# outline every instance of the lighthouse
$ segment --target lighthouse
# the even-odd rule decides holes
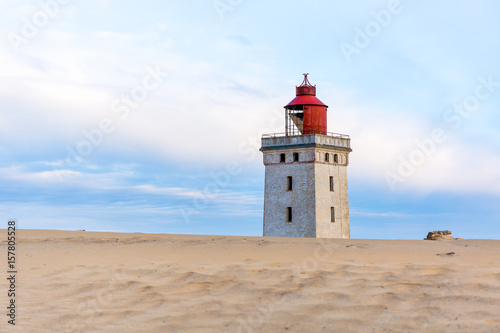
[[[327,129],[327,106],[316,97],[316,86],[311,85],[308,79],[308,74],[304,74],[304,80],[300,86],[296,86],[296,97],[285,106],[285,132],[263,135],[261,148],[265,170],[264,214],[263,236],[283,237],[350,238],[349,206],[348,201],[347,168],[349,163],[350,139],[348,135],[329,133]]]

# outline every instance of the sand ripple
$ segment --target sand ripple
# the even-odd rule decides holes
[[[498,243],[474,243],[434,244],[401,242],[394,245],[388,241],[353,241],[332,243],[332,253],[315,256],[320,243],[309,240],[297,242],[285,240],[219,237],[171,236],[167,239],[161,237],[131,236],[118,242],[111,242],[123,236],[100,238],[94,233],[87,243],[79,237],[54,237],[54,242],[30,240],[22,248],[26,252],[24,266],[21,270],[19,328],[23,332],[500,332],[500,279]],[[451,249],[459,255],[450,258],[435,255]]]

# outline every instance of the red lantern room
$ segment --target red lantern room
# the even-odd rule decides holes
[[[313,134],[318,134],[327,135],[327,106],[316,97],[316,86],[311,85],[308,79],[308,74],[304,74],[304,80],[301,85],[296,87],[296,96],[289,104],[285,106],[285,124],[286,136]]]

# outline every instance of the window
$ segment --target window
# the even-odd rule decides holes
[[[330,191],[334,191],[334,180],[333,176],[330,176]]]
[[[293,181],[292,176],[288,176],[287,179],[287,191],[292,191],[293,189]]]
[[[280,163],[284,163],[285,161],[285,154],[283,153],[281,154],[280,155]]]
[[[328,162],[329,162],[329,153],[326,153],[325,156],[325,161]]]
[[[294,162],[298,162],[299,160],[299,154],[297,153],[293,153],[293,158]]]
[[[331,207],[331,221],[332,223],[335,222],[335,208],[333,207]]]
[[[286,221],[288,222],[292,222],[292,207],[287,207],[286,216]]]
[[[338,154],[335,154],[334,157],[334,163],[338,163]]]

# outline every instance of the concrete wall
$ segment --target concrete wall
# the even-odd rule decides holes
[[[347,166],[338,164],[315,163],[315,178],[316,198],[315,202],[316,212],[316,238],[350,238],[349,214],[347,184]],[[330,176],[334,176],[334,192],[330,191]],[[335,222],[331,221],[331,207],[335,208]]]
[[[264,151],[263,161],[266,167],[265,175],[264,216],[264,236],[289,237],[350,238],[349,213],[347,183],[347,170],[349,150],[333,147],[306,147],[300,148],[301,144],[290,147],[289,142],[283,142],[285,146],[268,146]],[[293,207],[293,219],[291,223],[286,222],[286,207]],[[287,176],[293,176],[293,191],[287,191]],[[330,191],[330,176],[334,176],[334,192]],[[335,207],[335,222],[331,222],[331,207]],[[283,152],[287,155],[285,163],[280,163],[280,156]],[[299,162],[293,162],[293,153],[299,153]],[[329,154],[329,161],[325,161],[325,154]],[[336,153],[338,157],[338,162],[333,161]]]
[[[302,151],[296,150],[293,152],[298,152],[301,158],[300,162],[292,162],[293,156],[292,152],[287,153],[287,163],[279,163],[279,153],[264,154],[264,159],[271,162],[266,165],[265,176],[264,213],[264,228],[263,232],[264,236],[281,237],[315,237],[315,209],[314,164],[312,161],[314,157],[313,151]],[[286,221],[286,211],[287,207],[292,207],[292,223]],[[293,184],[293,191],[287,191],[287,176],[292,176]],[[306,158],[310,158],[311,162],[307,162]]]

